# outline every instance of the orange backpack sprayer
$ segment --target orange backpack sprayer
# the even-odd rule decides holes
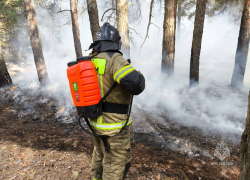
[[[74,104],[77,108],[78,114],[82,114],[83,112],[83,117],[90,118],[95,118],[101,115],[98,111],[98,110],[97,106],[101,99],[101,98],[98,79],[96,74],[96,70],[93,62],[91,62],[91,57],[82,57],[77,59],[77,61],[72,62],[68,63],[67,76],[68,76],[71,93],[74,103]]]
[[[117,84],[116,81],[102,99],[101,97],[99,88],[99,84],[96,71],[94,64],[91,60],[94,56],[90,57],[86,56],[87,57],[82,57],[77,59],[77,61],[68,62],[67,75],[72,96],[75,107],[76,106],[79,116],[78,122],[81,128],[86,132],[94,136],[101,138],[104,144],[106,152],[110,153],[106,138],[110,136],[96,134],[89,122],[88,118],[96,118],[103,114],[102,109],[102,103],[106,97],[110,94],[112,90],[116,87]],[[124,130],[128,123],[131,111],[132,106],[133,96],[132,96],[130,105],[128,111],[127,115],[128,115],[125,125],[121,129],[119,133],[114,136],[120,134]],[[92,132],[83,127],[81,122],[81,118],[85,118],[84,119],[89,128]]]

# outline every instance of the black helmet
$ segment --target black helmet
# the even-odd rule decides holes
[[[94,41],[110,41],[115,42],[118,46],[120,50],[121,48],[121,43],[122,45],[121,38],[121,37],[117,29],[113,26],[106,22],[107,23],[105,23],[101,26],[99,30],[96,34],[96,40]]]

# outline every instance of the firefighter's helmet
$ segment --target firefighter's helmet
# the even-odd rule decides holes
[[[101,26],[99,30],[96,34],[96,40],[94,41],[110,41],[115,42],[118,46],[120,50],[121,48],[121,43],[122,45],[121,38],[121,37],[117,29],[113,26],[106,22],[107,23],[105,23]]]

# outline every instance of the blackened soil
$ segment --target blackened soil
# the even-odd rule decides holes
[[[76,123],[64,123],[66,118],[75,120],[77,116],[74,110],[65,115],[57,101],[42,94],[35,94],[26,89],[24,93],[21,89],[6,93],[6,91],[1,92],[0,103],[0,179],[63,179],[91,179],[90,174],[91,155],[93,148],[91,137],[83,132]],[[141,109],[137,109],[132,116],[135,120],[139,115],[141,120],[145,122],[145,126],[150,126],[150,130],[146,131],[142,131],[134,124],[131,135],[132,153],[133,158],[132,165],[126,179],[138,180],[142,179],[191,180],[237,180],[239,176],[240,157],[239,148],[239,142],[234,140],[240,137],[227,136],[218,134],[214,132],[205,132],[195,127],[189,127],[172,120],[166,115],[153,115]],[[222,161],[214,156],[215,148],[222,140],[225,142],[230,150],[230,156],[226,158]],[[15,91],[19,92],[18,96]]]

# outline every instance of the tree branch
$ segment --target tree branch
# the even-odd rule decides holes
[[[55,26],[60,28],[63,27],[65,25],[66,25],[72,21],[70,19],[69,21],[59,26]]]
[[[147,28],[147,32],[144,40],[140,48],[141,49],[145,42],[147,38],[148,37],[149,29],[151,22],[152,12],[154,0],[151,0],[150,9],[149,18],[149,22]]]
[[[53,17],[52,18],[54,26],[51,32],[51,33],[56,34],[60,31],[62,27],[72,21],[70,20],[66,23],[62,25],[58,26],[55,25],[55,21],[54,20],[55,16],[59,13],[63,13],[63,12],[67,11],[71,12],[71,10],[61,10],[57,12],[53,15]],[[55,32],[52,31],[55,29]]]
[[[66,12],[64,11],[69,11],[70,12],[72,10],[61,10],[57,12],[53,15],[52,19],[54,20],[54,17],[59,13]]]
[[[139,35],[142,39],[142,37],[135,29],[131,28],[128,28],[132,30],[137,34],[135,35]]]
[[[150,23],[159,29],[160,31],[160,27],[153,23]]]
[[[107,10],[103,13],[103,15],[101,19],[101,23],[103,20],[103,18],[106,12],[108,12],[110,10],[116,10],[116,8],[111,8]]]
[[[57,30],[54,33],[52,32],[53,34],[57,34],[58,32],[60,32],[61,28],[71,22],[71,20],[69,20],[69,21],[59,26],[57,26],[54,24],[54,28],[53,29]],[[53,31],[53,30],[52,30]]]
[[[131,5],[134,5],[134,3],[132,3],[128,5],[128,9]]]

